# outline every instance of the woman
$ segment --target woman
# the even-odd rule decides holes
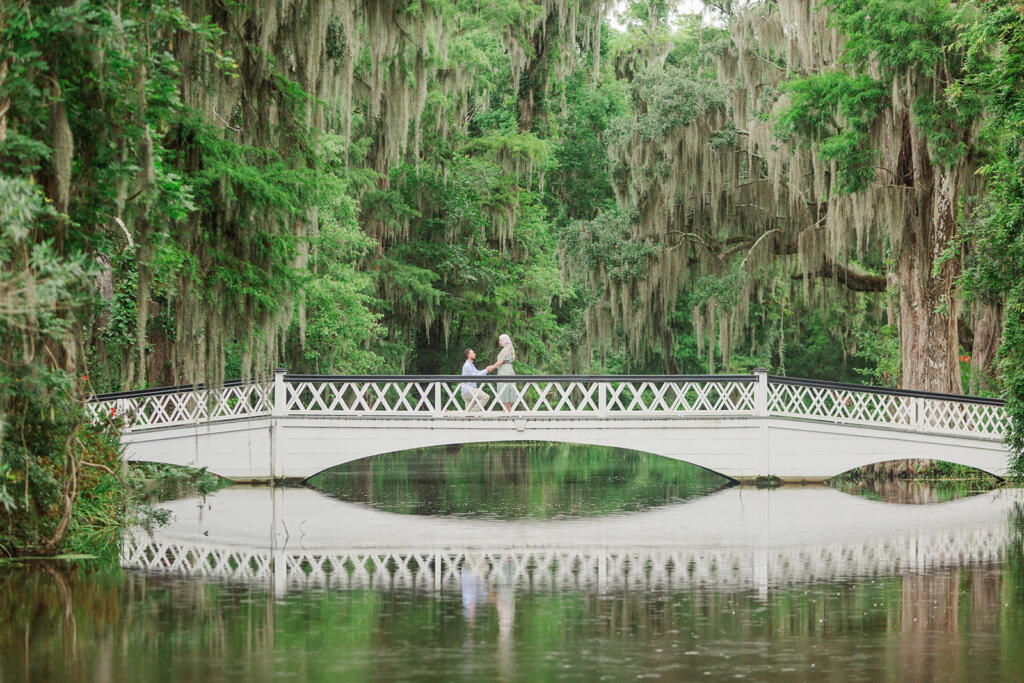
[[[499,336],[499,344],[502,348],[494,364],[488,367],[488,371],[496,371],[497,375],[502,376],[515,375],[513,367],[515,360],[515,351],[508,333]],[[510,412],[512,405],[515,400],[515,386],[511,383],[500,383],[498,388],[497,397],[504,407],[505,412]]]

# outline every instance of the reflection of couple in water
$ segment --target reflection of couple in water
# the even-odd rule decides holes
[[[501,349],[494,364],[488,366],[482,370],[477,369],[475,365],[476,353],[472,348],[467,348],[464,352],[465,361],[462,368],[462,376],[481,376],[493,371],[499,376],[514,375],[515,349],[508,334],[502,334],[499,338],[498,343]],[[477,412],[485,410],[488,404],[488,393],[477,386],[477,382],[466,382],[461,385],[462,395],[466,406],[466,410],[470,412]],[[502,403],[505,412],[510,412],[515,399],[515,386],[511,383],[500,383],[497,388],[497,400]]]
[[[460,570],[463,611],[467,626],[466,645],[471,647],[478,603],[495,604],[498,620],[498,642],[500,659],[499,664],[504,674],[508,674],[511,663],[515,606],[512,567],[507,563],[498,571],[489,576],[497,576],[497,586],[489,586],[485,578],[464,565]]]

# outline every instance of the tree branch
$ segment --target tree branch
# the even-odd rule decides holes
[[[839,283],[854,291],[865,292],[884,292],[888,284],[886,276],[854,271],[843,265],[826,261],[816,272],[808,273],[798,273],[791,276],[793,280],[799,280],[805,277],[816,278],[833,278]]]

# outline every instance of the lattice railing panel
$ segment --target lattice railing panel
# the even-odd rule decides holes
[[[361,414],[431,413],[435,411],[436,396],[433,382],[351,382],[343,381],[314,382],[304,381],[285,383],[287,413],[338,413]]]
[[[899,425],[913,425],[915,421],[915,405],[912,397],[889,394],[857,391],[844,389],[771,383],[768,390],[768,412],[773,415],[829,419],[842,422]]]
[[[754,406],[754,383],[749,381],[682,381],[660,380],[629,382],[570,381],[566,380],[533,380],[526,376],[521,381],[495,382],[476,381],[475,391],[482,392],[482,396],[467,392],[469,382],[383,382],[367,381],[333,382],[304,381],[286,384],[288,413],[311,414],[331,413],[356,415],[486,413],[503,413],[507,409],[517,414],[598,415],[615,413],[657,414],[750,413]]]
[[[1008,417],[1004,406],[990,403],[865,391],[851,389],[776,383],[770,383],[768,391],[768,411],[772,415],[826,419],[838,422],[902,427],[929,432],[942,432],[1000,438],[1008,428]]]
[[[726,413],[748,413],[754,410],[754,383],[739,381],[662,381],[612,383],[608,384],[608,412],[634,412],[699,413],[717,412]]]
[[[989,435],[998,436],[1004,434],[1009,429],[1009,419],[1004,406],[925,398],[918,398],[918,417],[921,428],[927,431],[937,431],[961,434]]]
[[[269,414],[272,408],[272,384],[245,384],[223,387],[215,390],[205,389],[127,397],[93,402],[87,404],[94,419],[114,419],[125,429],[130,430],[180,425]]]
[[[267,414],[271,411],[273,404],[273,384],[248,384],[207,391],[207,403],[209,407],[209,419],[229,418]]]
[[[881,425],[915,430],[999,438],[1009,427],[1004,406],[987,401],[947,399],[939,395],[904,394],[862,390],[842,385],[809,385],[788,381],[759,381],[748,376],[727,378],[535,378],[524,376],[508,381],[396,378],[300,378],[284,380],[278,375],[277,384],[252,384],[114,398],[89,403],[87,407],[94,419],[116,419],[127,431],[264,415],[395,416],[434,417],[484,415],[575,417],[602,419],[627,416],[660,417],[707,416],[775,416],[827,420],[842,423]],[[468,381],[478,384],[474,391],[466,391]],[[275,395],[282,404],[274,409]]]

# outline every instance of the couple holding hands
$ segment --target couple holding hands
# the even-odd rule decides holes
[[[508,334],[501,334],[498,342],[501,349],[494,364],[488,366],[482,370],[477,369],[475,365],[476,354],[472,348],[467,348],[464,352],[465,360],[461,374],[465,376],[481,376],[495,370],[498,376],[515,375],[513,367],[515,360],[515,351],[511,340]],[[484,411],[488,402],[488,394],[477,386],[477,382],[466,382],[461,385],[462,395],[466,405],[466,410],[470,412]],[[515,399],[515,386],[510,382],[499,384],[497,398],[502,404],[505,411],[509,412]]]

